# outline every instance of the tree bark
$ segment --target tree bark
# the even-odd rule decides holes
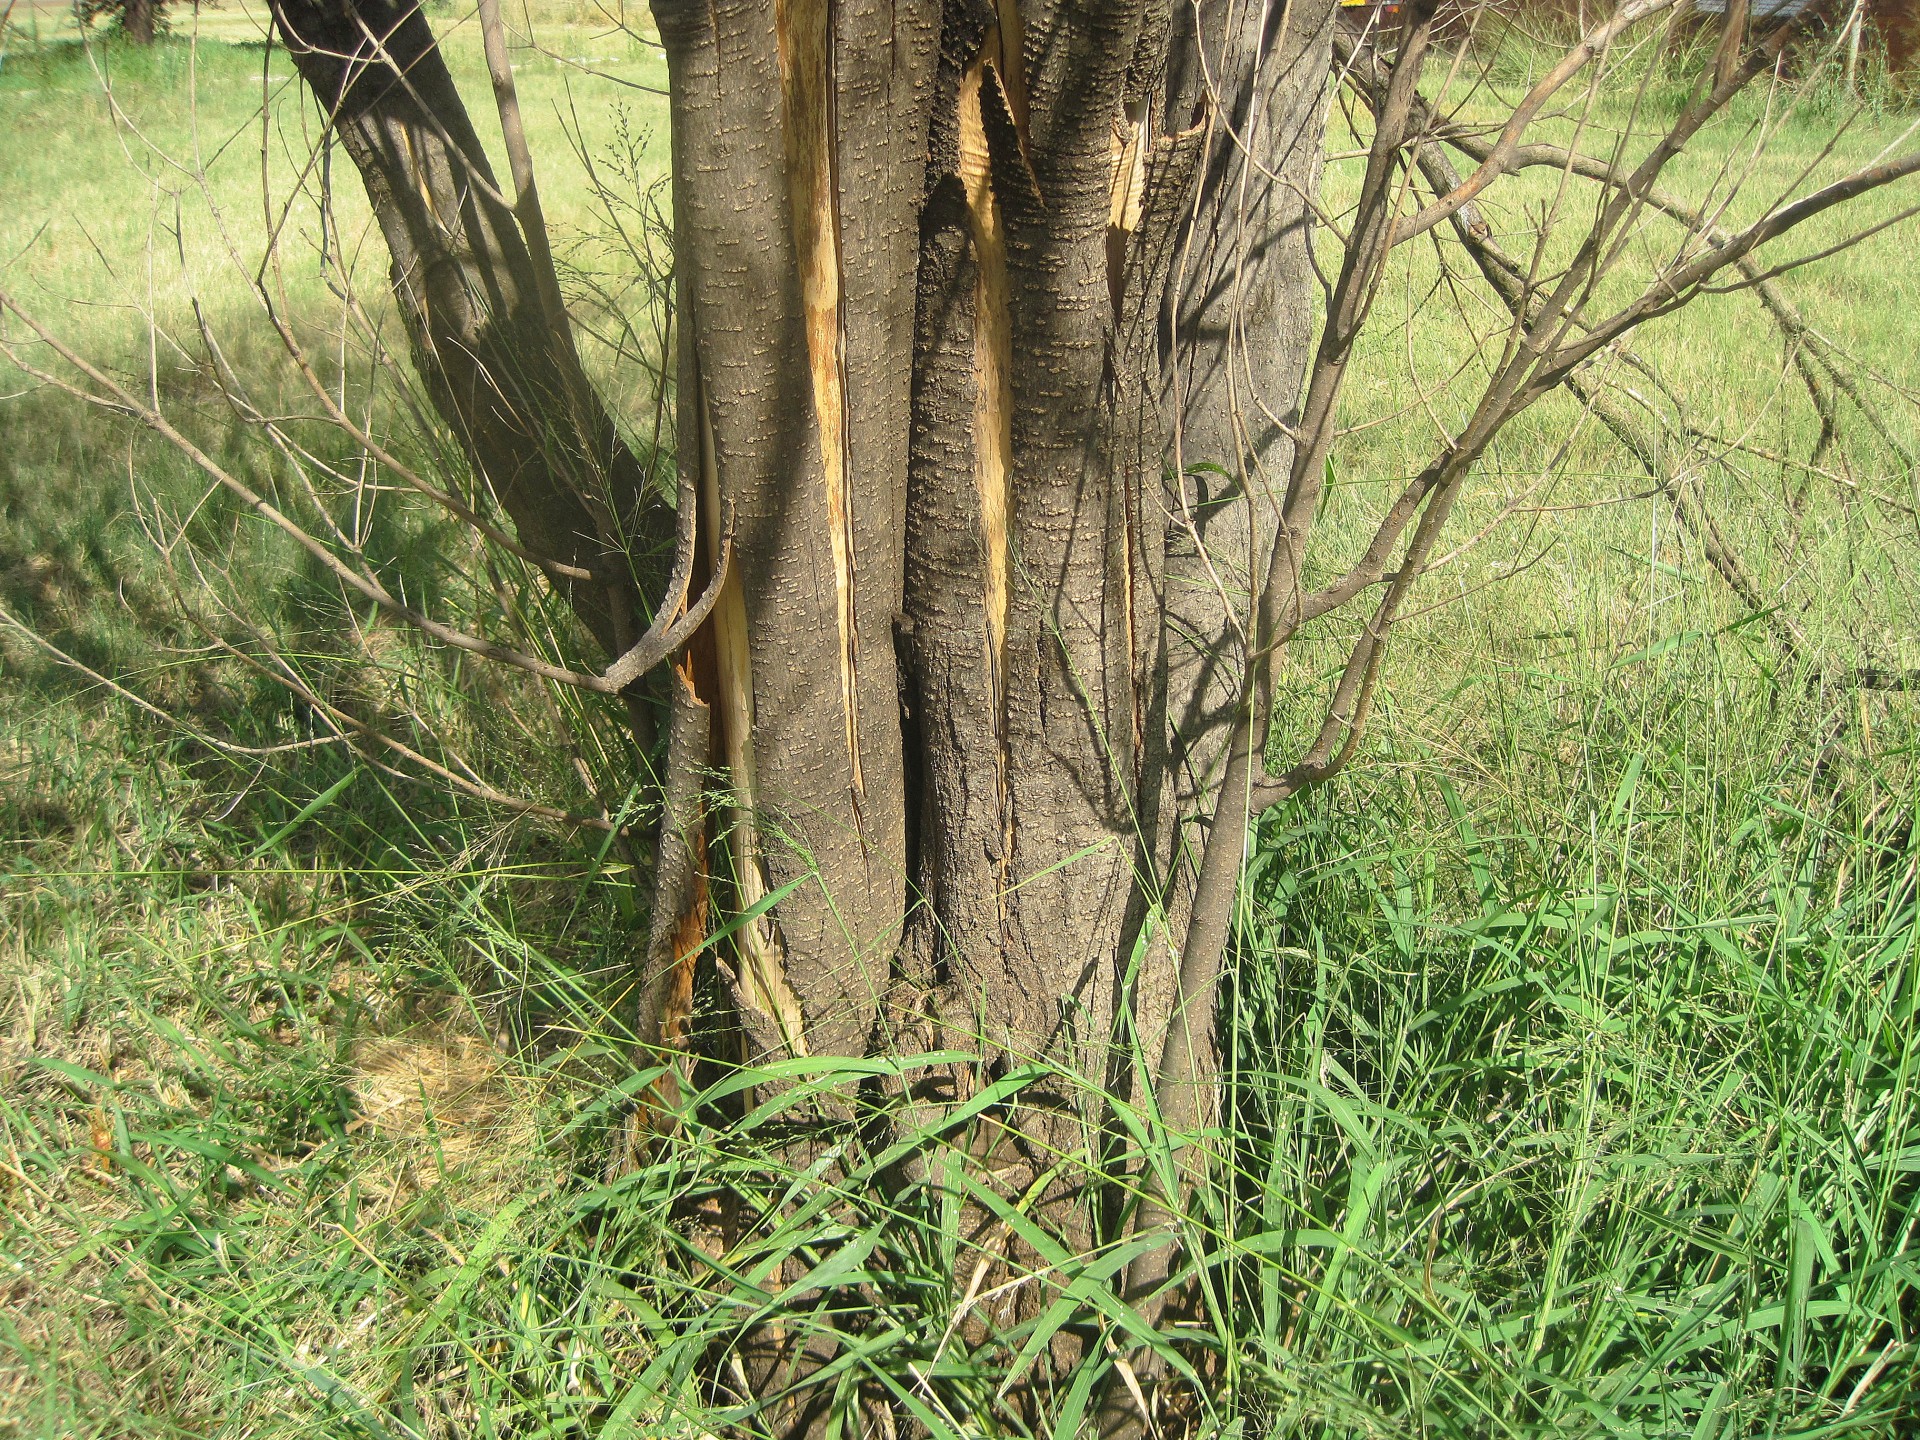
[[[669,777],[641,1033],[667,1053],[688,1043],[690,958],[718,915],[781,900],[731,936],[719,963],[738,1021],[739,1059],[864,1053],[925,1040],[979,1053],[955,1093],[1036,1058],[1063,1077],[987,1127],[998,1184],[1024,1189],[1066,1153],[1086,1162],[1035,1197],[1032,1212],[1071,1242],[1088,1243],[1103,1223],[1092,1189],[1107,1092],[1126,1092],[1163,1051],[1186,912],[1176,832],[1211,815],[1255,560],[1307,344],[1307,201],[1317,182],[1332,0],[1204,0],[1199,9],[1146,0],[654,0],[669,71],[676,275],[678,456],[700,539],[695,588],[721,576],[720,600],[670,678]],[[278,26],[364,181],[393,256],[392,285],[427,389],[516,527],[605,647],[621,646],[649,513],[637,466],[584,381],[509,199],[501,195],[423,18],[398,0],[275,0]],[[814,1354],[756,1357],[748,1381],[770,1386],[822,1360]]]
[[[729,772],[731,875],[742,905],[806,876],[769,921],[743,928],[733,961],[733,992],[754,1055],[863,1053],[871,1038],[901,930],[907,881],[899,693],[893,635],[903,587],[900,536],[906,499],[915,220],[936,18],[929,7],[849,3],[676,3],[655,8],[670,73],[680,331],[680,457],[702,473],[703,526],[710,542],[731,526],[736,562],[713,620],[713,751]],[[839,54],[862,55],[861,66],[833,66]]]
[[[1229,711],[1242,691],[1238,646],[1220,643],[1223,606],[1250,629],[1254,579],[1268,552],[1294,449],[1287,430],[1294,421],[1304,362],[1314,343],[1312,298],[1316,284],[1308,246],[1322,163],[1333,0],[1257,3],[1253,0],[1205,0],[1176,8],[1166,88],[1168,113],[1192,115],[1209,126],[1206,167],[1169,289],[1167,324],[1173,340],[1164,377],[1174,434],[1170,465],[1180,487],[1170,497],[1169,604],[1174,691],[1186,704],[1173,715],[1182,814],[1211,815],[1222,768]]]
[[[708,534],[733,524],[743,583],[715,616],[711,754],[730,772],[734,903],[743,906],[802,875],[809,881],[737,946],[734,994],[753,1055],[888,1046],[905,1032],[983,1055],[957,1091],[1036,1057],[1079,1081],[1027,1092],[987,1157],[1008,1192],[1021,1190],[1105,1124],[1100,1100],[1160,1054],[1174,1003],[1182,904],[1167,888],[1178,820],[1206,818],[1237,674],[1216,664],[1246,620],[1266,476],[1287,466],[1285,430],[1308,341],[1307,201],[1318,175],[1331,1],[1210,6],[1196,19],[1147,3],[894,5],[883,15],[826,0],[657,0],[671,81],[682,334],[682,462],[701,464]],[[1215,487],[1170,550],[1169,417],[1234,483]],[[1031,1210],[1072,1244],[1099,1228],[1085,1168],[1052,1181]]]

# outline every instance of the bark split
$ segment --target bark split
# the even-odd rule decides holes
[[[1330,0],[1176,6],[1157,0],[655,0],[670,76],[682,539],[665,620],[704,618],[667,675],[667,782],[640,1018],[642,1045],[669,1068],[648,1101],[656,1119],[678,1106],[697,1005],[694,961],[720,917],[748,913],[716,960],[738,1023],[734,1060],[865,1053],[909,1029],[983,1057],[955,1094],[1037,1059],[1063,1078],[982,1121],[981,1156],[1060,1235],[1082,1245],[1115,1219],[1097,1212],[1105,1092],[1126,1093],[1168,1033],[1187,901],[1179,829],[1208,813],[1222,696],[1240,683],[1217,659],[1246,625],[1252,559],[1217,564],[1221,536],[1252,555],[1263,476],[1281,466],[1305,319],[1305,200],[1317,166]],[[529,169],[502,195],[419,11],[398,0],[276,0],[279,28],[363,177],[394,257],[393,281],[420,374],[514,528],[610,655],[631,651],[640,595],[634,536],[674,528],[582,376],[549,282]],[[1016,1266],[1040,1263],[977,1210],[968,1221],[979,1243]],[[755,1388],[824,1361],[811,1352],[748,1365]],[[1181,467],[1203,459],[1232,481],[1197,502]]]

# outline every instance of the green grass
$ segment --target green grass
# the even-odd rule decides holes
[[[618,1104],[632,1089],[617,1011],[643,910],[630,859],[589,832],[514,817],[441,786],[384,774],[331,744],[237,756],[205,742],[280,748],[325,737],[283,689],[204,647],[242,597],[331,699],[391,719],[411,706],[489,784],[589,812],[620,807],[631,762],[608,727],[371,624],[159,447],[7,372],[0,410],[0,603],[58,645],[194,727],[166,725],[0,628],[0,1436],[705,1435],[732,1417],[698,1386],[702,1347],[774,1305],[759,1283],[780,1259],[812,1272],[816,1302],[869,1317],[840,1381],[844,1424],[862,1385],[905,1398],[931,1433],[1024,1433],[1000,1383],[1061,1324],[1124,1323],[1103,1290],[1123,1251],[1051,1257],[1084,1305],[982,1333],[958,1314],[951,1134],[911,1133],[912,1155],[871,1154],[857,1125],[827,1132],[853,1176],[886,1168],[892,1187],[810,1186],[783,1169],[778,1104],[725,1141],[697,1123],[620,1174]],[[1202,1357],[1213,1428],[1306,1437],[1766,1436],[1909,1433],[1920,1407],[1920,1118],[1915,1101],[1917,790],[1913,697],[1855,693],[1783,667],[1764,626],[1728,596],[1627,457],[1563,405],[1541,406],[1488,458],[1455,531],[1464,537],[1516,499],[1527,513],[1438,573],[1393,647],[1382,712],[1352,772],[1262,823],[1233,952],[1231,1107],[1216,1188],[1195,1202],[1210,1304],[1181,1363]],[[90,351],[154,381],[172,414],[258,484],[275,469],[189,356],[194,295],[263,408],[305,403],[258,321],[261,69],[272,104],[271,193],[292,195],[303,111],[247,9],[183,12],[155,52],[10,45],[0,78],[0,282]],[[1635,341],[1705,430],[1750,448],[1696,459],[1699,483],[1753,571],[1811,637],[1802,669],[1916,661],[1912,476],[1851,412],[1835,454],[1809,475],[1814,428],[1750,299],[1730,295]],[[624,261],[565,131],[633,207],[664,170],[660,101],[530,56],[519,78],[572,282],[599,334],[649,333],[645,277]],[[1354,432],[1337,456],[1330,533],[1348,543],[1461,403],[1459,328],[1425,295],[1439,262],[1419,254],[1353,384]],[[1920,289],[1911,222],[1785,284],[1814,326],[1845,351],[1900,444],[1920,450],[1911,331]],[[450,535],[394,501],[368,530],[379,563],[448,610],[505,626],[516,597],[446,556]],[[315,206],[293,206],[283,302],[305,338],[333,358],[343,324],[319,267]],[[548,47],[657,83],[657,50],[582,11],[539,16]],[[1782,127],[1747,194],[1789,177],[1833,135],[1831,97],[1819,90]],[[713,1265],[693,1221],[727,1195],[786,1208],[783,1220]],[[646,344],[625,339],[590,356],[624,415],[647,414]],[[335,194],[338,247],[376,298],[384,259],[349,184]],[[1685,187],[1702,190],[1764,110],[1756,101],[1684,158]],[[1861,162],[1912,122],[1890,103],[1852,123],[1826,169]],[[185,516],[198,553],[228,559],[242,586],[162,563],[151,538]],[[329,358],[392,433],[432,461],[385,391]],[[1338,634],[1302,646],[1291,676],[1305,718]],[[440,14],[461,81],[485,93],[471,28]],[[1512,234],[1551,189],[1536,175],[1491,213]],[[1068,1385],[1037,1429],[1067,1437],[1087,1393]],[[1495,74],[1511,87],[1538,58],[1513,50]],[[1776,496],[1805,489],[1800,522],[1781,527]]]

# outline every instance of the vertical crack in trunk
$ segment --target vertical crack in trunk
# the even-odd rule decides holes
[[[755,817],[756,789],[752,739],[753,680],[745,597],[737,568],[730,567],[709,621],[712,631],[718,692],[713,710],[719,733],[718,750],[731,778],[735,805],[728,839],[738,897],[744,911],[762,903],[769,892],[759,850]],[[782,944],[772,922],[763,913],[746,922],[735,931],[740,967],[736,988],[748,1037],[762,1049],[806,1054],[805,1017],[799,1000],[788,981]],[[693,403],[699,426],[700,499],[708,564],[717,568],[722,562],[722,516],[718,468],[708,400],[696,364]]]
[[[718,524],[731,527],[736,574],[712,621],[720,661],[715,710],[738,799],[730,845],[739,907],[775,911],[741,926],[729,967],[751,1060],[770,1054],[857,1054],[869,1044],[904,912],[904,795],[893,618],[902,604],[901,527],[908,457],[914,213],[922,181],[933,16],[923,0],[654,0],[672,92],[676,269],[689,348],[682,348],[682,436],[703,435],[708,544]]]
[[[834,85],[830,44],[832,0],[775,0],[775,23],[782,91],[788,183],[816,423],[826,496],[839,630],[838,651],[845,735],[856,796],[864,790],[858,728],[858,644],[850,496],[852,488],[847,430],[846,364],[835,149]]]
[[[997,25],[987,41],[1011,116],[1024,149],[1026,143],[1028,110],[1024,55],[1025,23],[1016,0],[996,0]]]
[[[966,197],[975,262],[973,455],[982,557],[987,675],[996,740],[996,791],[1004,818],[1009,808],[1005,676],[1008,599],[1008,515],[1012,454],[1012,338],[1004,226],[992,185],[991,160],[981,104],[997,36],[990,34],[981,54],[963,75],[958,96],[959,169]]]
[[[1147,182],[1148,157],[1152,143],[1150,105],[1143,98],[1128,103],[1125,127],[1115,127],[1106,252],[1108,289],[1114,318],[1116,403],[1124,408],[1130,401],[1120,387],[1131,387],[1137,403],[1144,369],[1138,357],[1127,354],[1129,333],[1125,311],[1133,235],[1140,228]],[[1122,507],[1121,606],[1125,651],[1135,675],[1129,712],[1134,773],[1130,777],[1136,796],[1141,779],[1140,766],[1145,754],[1147,676],[1142,661],[1136,580],[1141,559],[1143,479],[1137,463],[1124,469],[1126,488]],[[1129,419],[1124,410],[1120,418],[1123,427]]]
[[[1108,224],[1107,273],[1109,291],[1114,307],[1116,325],[1121,324],[1130,236],[1138,229],[1141,218],[1146,176],[1145,154],[1150,141],[1150,112],[1145,100],[1129,105],[1125,131],[1116,126]]]
[[[635,1158],[643,1135],[669,1129],[683,1100],[693,1023],[694,970],[708,930],[710,907],[708,827],[703,778],[712,759],[713,715],[705,695],[714,691],[711,644],[691,648],[670,671],[668,765],[654,877],[653,908],[641,980],[636,1032],[641,1063],[663,1065],[666,1071],[640,1096],[622,1165]]]

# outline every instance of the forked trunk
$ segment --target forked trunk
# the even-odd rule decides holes
[[[1103,1117],[1085,1096],[1129,1091],[1151,1067],[1174,1013],[1189,877],[1182,827],[1242,822],[1213,813],[1262,518],[1285,468],[1311,297],[1305,225],[1319,169],[1332,0],[1089,0],[655,0],[670,72],[682,493],[699,513],[694,593],[719,578],[719,601],[671,675],[667,801],[643,1019],[644,1039],[669,1052],[688,1043],[692,954],[717,917],[779,898],[731,937],[721,960],[747,1059],[951,1047],[981,1055],[961,1088],[1033,1058],[1080,1082],[1025,1096],[990,1167],[1010,1189],[1027,1184],[1064,1150],[1098,1158]],[[611,653],[632,627],[635,519],[647,515],[636,468],[574,362],[538,233],[497,185],[419,11],[385,0],[277,0],[279,28],[363,178],[394,257],[393,285],[427,389],[536,559]],[[1082,1184],[1058,1180],[1036,1206],[1069,1239],[1098,1228]]]
[[[1055,1059],[1098,1084],[1127,1080],[1113,1045],[1124,1017],[1153,1056],[1175,997],[1165,946],[1178,817],[1210,810],[1235,613],[1245,611],[1259,494],[1288,461],[1284,432],[1307,339],[1306,203],[1318,174],[1330,3],[1173,7],[1123,0],[1081,6],[825,0],[659,0],[655,8],[670,67],[680,302],[682,464],[700,466],[711,556],[730,533],[734,568],[713,625],[712,675],[684,682],[711,715],[711,753],[731,777],[731,864],[742,902],[804,880],[741,945],[736,999],[761,1053],[863,1051],[911,1016],[990,1057]],[[1169,416],[1179,421],[1181,459],[1207,478],[1172,483]]]

